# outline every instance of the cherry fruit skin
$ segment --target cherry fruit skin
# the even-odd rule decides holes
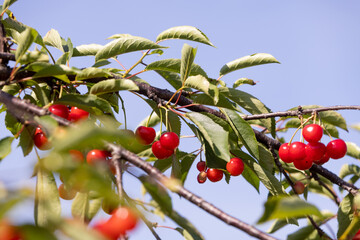
[[[307,170],[312,166],[313,162],[310,158],[306,157],[306,158],[298,160],[297,160],[293,162],[295,167],[300,170]]]
[[[327,145],[327,152],[330,158],[335,159],[339,159],[345,156],[347,151],[347,146],[345,142],[341,139],[334,139],[336,140],[330,141]]]
[[[206,173],[207,173],[207,178],[212,182],[216,182],[220,181],[223,177],[223,171],[218,169],[210,168],[209,168]]]
[[[306,156],[312,160],[312,161],[316,163],[316,162],[320,161],[326,152],[326,147],[323,143],[319,142],[310,142],[306,145],[305,149],[306,153]]]
[[[317,124],[309,124],[304,127],[302,134],[305,140],[309,142],[319,142],[323,135],[323,130],[321,126]]]
[[[138,217],[130,208],[124,207],[120,207],[118,208],[112,212],[112,216],[110,218],[107,222],[107,223],[113,234],[118,236],[123,235],[128,231],[134,229],[136,226],[138,221]]]
[[[76,122],[78,121],[87,119],[89,115],[89,112],[86,111],[77,107],[71,107],[70,114],[69,112],[68,119],[69,121]]]
[[[35,134],[33,138],[34,143],[37,148],[41,150],[49,150],[51,147],[51,145],[48,139],[43,131],[39,128],[37,128],[35,132]]]
[[[64,184],[60,184],[59,189],[58,187],[59,195],[60,197],[65,200],[72,200],[76,195],[77,191],[73,189],[72,189]]]
[[[323,165],[324,163],[328,162],[330,158],[328,154],[327,153],[326,151],[324,155],[319,161],[313,162],[319,165]]]
[[[87,153],[86,160],[89,165],[95,165],[100,162],[105,162],[107,158],[107,152],[103,150],[95,149],[93,149]]]
[[[288,143],[285,143],[281,145],[279,149],[279,155],[280,159],[284,162],[289,163],[293,162],[293,161],[290,156],[289,152],[290,146]]]
[[[159,159],[165,159],[171,156],[174,152],[174,150],[170,150],[162,146],[161,142],[159,141],[155,141],[152,145],[152,151],[156,158],[157,157]]]
[[[141,126],[136,129],[135,134],[138,138],[142,144],[147,145],[151,144],[154,140],[156,136],[156,131],[151,127],[150,127]]]
[[[205,171],[201,171],[198,175],[197,177],[198,183],[203,184],[207,179],[207,173]]]
[[[205,171],[206,167],[206,162],[205,161],[201,161],[197,163],[197,167],[198,171],[203,172],[201,171]]]
[[[84,162],[84,157],[81,151],[77,150],[69,150],[69,153],[71,157],[71,159],[75,161],[75,162],[82,163]]]
[[[306,155],[305,148],[306,145],[304,143],[300,142],[294,142],[290,145],[289,152],[289,156],[293,161],[294,162],[300,160],[305,159]]]
[[[294,184],[294,186],[293,186],[297,194],[301,194],[303,193],[305,189],[305,185],[300,181],[296,181]]]
[[[163,134],[162,134],[160,138],[161,145],[165,148],[171,150],[173,150],[177,148],[179,144],[179,138],[177,134],[173,132],[167,132]]]
[[[360,240],[360,229],[354,236],[352,239],[353,240]]]
[[[233,176],[238,176],[242,173],[244,169],[244,165],[243,161],[239,158],[231,158],[229,162],[226,164],[226,168],[229,173]]]
[[[66,119],[68,119],[69,114],[69,110],[67,106],[59,104],[54,104],[49,107],[49,111],[53,114],[63,118]]]

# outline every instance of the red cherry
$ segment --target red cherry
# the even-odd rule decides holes
[[[321,126],[317,124],[309,124],[304,127],[302,134],[305,140],[309,142],[317,142],[321,139],[323,134],[323,130]]]
[[[59,104],[54,104],[56,105],[53,105],[49,107],[49,111],[53,114],[63,118],[66,119],[68,118],[69,114],[69,110],[67,106]]]
[[[336,139],[332,141],[330,141],[327,145],[327,152],[330,158],[335,159],[339,159],[345,156],[347,151],[347,146],[345,142],[341,139]]]
[[[301,194],[303,193],[305,189],[305,185],[300,181],[296,181],[293,186],[297,194]]]
[[[95,165],[100,162],[105,162],[107,158],[107,154],[106,151],[101,150],[97,149],[93,149],[87,153],[86,160],[89,165]]]
[[[71,159],[75,161],[75,162],[82,163],[84,162],[84,157],[82,152],[78,150],[69,150],[69,153],[71,157]]]
[[[296,168],[300,170],[305,170],[309,169],[312,165],[313,163],[311,159],[307,157],[306,158],[294,161],[293,163]]]
[[[18,228],[10,223],[7,219],[4,218],[0,220],[0,236],[2,240],[19,240],[21,239],[21,235]]]
[[[318,161],[315,162],[316,164],[321,165],[329,161],[330,158],[328,154],[327,153],[326,151],[322,158]]]
[[[179,138],[177,134],[173,132],[165,132],[167,133],[162,134],[160,138],[161,145],[165,148],[170,149],[168,150],[173,150],[178,147],[179,143]]]
[[[218,169],[210,168],[209,168],[206,173],[207,173],[207,178],[212,182],[216,182],[220,181],[223,177],[223,171]]]
[[[354,236],[352,239],[353,240],[360,240],[360,229]]]
[[[306,153],[306,156],[312,160],[312,161],[316,163],[318,161],[323,157],[326,151],[326,147],[323,143],[319,142],[310,142],[306,145],[305,149]]]
[[[306,156],[305,147],[306,145],[304,143],[300,142],[294,142],[290,145],[289,150],[289,156],[294,162],[298,160],[304,159]]]
[[[229,173],[233,176],[238,176],[242,173],[244,169],[244,165],[243,161],[239,158],[231,158],[229,162],[227,163],[226,168]]]
[[[110,235],[117,236],[124,235],[126,232],[135,228],[137,224],[138,218],[136,214],[130,209],[126,207],[119,207],[114,212],[113,210],[112,215],[108,221],[106,222],[107,226],[107,230],[111,233],[113,233]]]
[[[164,148],[160,142],[161,141],[157,141],[152,144],[152,151],[156,158],[157,157],[159,159],[165,159],[170,157],[174,152],[175,151]]]
[[[73,189],[72,189],[64,184],[60,184],[59,189],[58,187],[59,195],[60,197],[65,200],[72,200],[76,195],[77,191]]]
[[[197,177],[198,183],[202,184],[203,183],[207,180],[207,173],[203,171],[201,171],[198,175]]]
[[[34,143],[37,148],[41,150],[49,150],[51,147],[51,145],[46,136],[44,132],[39,128],[37,128],[35,132],[36,133],[33,138]]]
[[[116,240],[118,239],[120,235],[119,234],[118,235],[116,229],[115,231],[112,229],[116,228],[114,226],[110,226],[107,221],[103,220],[94,225],[93,228],[94,229],[96,230],[108,239],[112,240]]]
[[[89,114],[88,112],[77,107],[71,107],[70,114],[69,112],[68,119],[69,121],[76,122],[82,120],[86,120],[84,119],[88,118]]]
[[[197,167],[198,171],[203,172],[201,171],[205,171],[206,167],[206,162],[205,161],[201,161],[197,163]]]
[[[294,161],[290,158],[289,151],[290,145],[287,143],[285,143],[281,145],[279,149],[279,156],[281,160],[287,163],[290,163]]]
[[[155,132],[154,128],[142,126],[141,126],[136,129],[135,134],[137,136],[141,143],[145,144],[143,145],[148,145],[152,143],[154,140],[156,136],[156,132]]]

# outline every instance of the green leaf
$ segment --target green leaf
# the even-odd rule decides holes
[[[73,217],[82,221],[86,223],[90,222],[99,210],[101,206],[102,199],[100,198],[96,198],[92,200],[90,199],[89,194],[90,193],[86,193],[78,192],[74,200],[73,201],[71,209],[72,215]]]
[[[30,225],[21,225],[23,226],[18,226],[19,233],[20,231],[21,233],[21,237],[22,235],[24,239],[29,240],[57,240],[57,239],[53,233],[48,229],[41,227]]]
[[[254,66],[259,65],[271,63],[279,63],[278,60],[271,55],[266,53],[258,53],[250,55],[234,60],[226,64],[221,68],[220,73],[221,76],[230,73],[230,72],[245,68]]]
[[[6,110],[5,121],[5,125],[8,130],[14,135],[18,133],[21,129],[22,125],[14,116],[7,111]]]
[[[19,147],[20,146],[23,152],[23,155],[26,156],[32,151],[33,145],[33,137],[31,134],[31,128],[27,126],[26,125],[20,135]]]
[[[249,151],[249,153],[257,159],[260,159],[260,157],[258,145],[255,134],[253,130],[249,124],[234,111],[232,110],[225,109],[221,109],[221,110],[225,115],[230,125],[247,150]]]
[[[139,37],[129,36],[127,37],[120,38],[112,41],[99,50],[95,56],[95,61],[98,61],[103,59],[107,59],[122,54],[135,51],[139,51],[143,50],[152,49],[165,48],[162,46],[158,45],[155,43],[147,39]]]
[[[20,63],[24,65],[29,64],[35,62],[44,62],[48,63],[49,61],[49,56],[45,53],[42,51],[36,50],[27,53],[21,57],[20,62]]]
[[[95,56],[99,50],[103,48],[103,46],[98,44],[88,44],[86,45],[80,45],[74,48],[73,51],[73,57],[84,56]]]
[[[219,101],[219,90],[216,85],[212,84],[204,77],[200,75],[196,75],[198,76],[192,76],[187,78],[185,82],[185,86],[199,90],[203,92],[209,96],[213,99],[215,104]]]
[[[20,61],[21,57],[24,55],[31,45],[35,40],[38,35],[37,31],[33,29],[28,27],[27,29],[20,34],[18,41],[18,46],[15,53],[15,59],[18,61]]]
[[[12,137],[6,137],[0,140],[0,161],[6,157],[7,155],[11,153],[11,147],[12,141],[15,139]]]
[[[182,51],[180,71],[181,81],[183,82],[187,79],[190,74],[192,67],[193,61],[194,61],[197,50],[196,48],[193,48],[187,44],[184,44]]]
[[[14,3],[18,0],[4,0],[4,2],[2,6],[3,11],[4,10],[8,8]]]
[[[108,238],[107,238],[96,230],[88,227],[89,226],[78,221],[68,220],[62,222],[59,228],[60,228],[63,233],[69,237],[69,239],[76,240],[85,240],[83,239],[90,240],[108,240]]]
[[[145,70],[155,70],[166,71],[171,72],[180,73],[181,63],[181,59],[163,59],[165,60],[161,60],[153,62],[146,66]],[[192,63],[190,71],[189,76],[201,75],[205,77],[207,77],[207,75],[205,71],[198,65],[194,63]]]
[[[259,194],[259,189],[260,181],[259,177],[255,174],[253,170],[245,164],[244,167],[244,169],[241,175],[242,175],[242,177],[256,189]]]
[[[115,34],[111,36],[106,39],[115,39],[127,37],[135,37],[133,35],[129,34]]]
[[[178,89],[183,86],[181,80],[180,75],[172,72],[156,70],[157,73],[162,77],[172,86],[177,90]]]
[[[226,162],[230,161],[229,146],[229,125],[223,125],[222,123],[218,122],[215,116],[211,116],[204,113],[191,112],[185,114],[198,128],[214,153],[221,159]]]
[[[193,41],[203,43],[212,46],[214,46],[209,40],[207,36],[197,28],[190,26],[176,26],[178,27],[173,27],[162,32],[157,36],[156,42],[158,42],[171,39],[180,39]]]
[[[39,65],[39,63],[36,63],[36,65],[34,64],[29,65],[28,68],[30,70],[35,69],[39,69],[33,77],[34,78],[51,77],[55,77],[67,83],[70,83],[69,79],[66,75],[75,75],[78,71],[77,69],[68,67],[68,66],[60,64],[53,64],[55,65],[49,64],[44,64]]]
[[[275,233],[278,230],[289,224],[297,225],[297,226],[299,225],[297,219],[293,218],[289,218],[291,219],[286,218],[285,220],[278,220],[274,221],[272,225],[268,231],[267,232],[271,234],[271,233]]]
[[[256,114],[270,113],[272,111],[264,105],[260,100],[248,93],[232,88],[220,87],[219,90],[220,92],[243,108],[250,113],[255,115]],[[275,132],[275,122],[273,118],[271,119],[262,119],[260,120],[263,125],[269,130],[272,132],[272,136]]]
[[[37,226],[46,227],[51,227],[54,221],[59,220],[61,213],[61,208],[58,190],[53,174],[38,164],[37,171],[37,178],[35,194],[35,222]]]
[[[222,94],[220,92],[218,102],[215,103],[213,98],[206,94],[200,94],[198,93],[191,96],[191,98],[194,103],[198,103],[203,105],[207,105],[220,107],[225,108],[232,110],[235,110],[240,111],[238,110],[240,109],[236,108],[236,104],[232,102]]]
[[[353,195],[349,193],[349,194],[345,196],[341,202],[337,212],[338,228],[337,237],[339,238],[345,231],[350,224],[353,218],[353,199],[354,199]]]
[[[45,45],[48,45],[56,48],[63,52],[65,52],[64,51],[62,43],[62,39],[60,35],[57,30],[53,29],[49,30],[51,31],[48,31],[43,39]]]
[[[356,130],[360,131],[360,123],[355,124],[351,125],[351,129],[352,128]]]
[[[101,69],[93,67],[89,67],[82,70],[76,76],[75,80],[78,81],[84,80],[87,79],[105,77],[110,77],[112,76],[111,72],[106,69]]]
[[[317,230],[313,228],[315,227],[313,225],[309,225],[307,226],[302,228],[293,233],[288,235],[287,240],[305,240],[303,239],[312,240],[320,240],[324,239],[319,236]]]
[[[72,94],[68,94],[63,96],[55,103],[61,104],[79,107],[80,108],[91,113],[93,113],[96,115],[100,115],[104,113],[110,113],[112,114],[113,112],[109,103],[103,99],[94,95],[84,95]]]
[[[41,106],[45,106],[49,104],[49,100],[45,90],[46,86],[42,87],[34,81],[31,81],[31,82],[34,86],[33,92],[35,93],[36,97],[36,98],[39,102]]]
[[[286,197],[282,196],[276,196],[268,199],[268,200],[265,204],[265,210],[262,217],[259,219],[258,223],[263,223],[270,220],[275,219],[283,219],[295,217],[300,217],[310,215],[315,215],[321,217],[322,215],[320,211],[313,205],[301,199],[296,196],[290,196]]]
[[[344,164],[341,168],[340,170],[339,177],[343,179],[344,178],[349,175],[354,175],[358,177],[360,177],[360,167],[356,165],[352,164],[351,165],[347,164]]]
[[[354,215],[354,216],[351,222],[347,228],[344,232],[339,238],[339,240],[343,240],[354,239],[356,238],[353,238],[358,231],[359,231],[360,225],[360,217],[359,219],[358,215]]]
[[[92,86],[90,90],[90,94],[94,94],[96,95],[124,90],[133,91],[138,91],[139,87],[134,83],[134,81],[127,79],[107,79],[109,80],[104,80],[99,82]]]
[[[236,80],[234,84],[233,83],[233,88],[236,88],[241,85],[245,84],[252,85],[256,85],[256,82],[254,80],[246,78],[241,78],[237,80]]]
[[[355,144],[356,143],[350,142],[346,142],[347,148],[347,153],[346,153],[347,155],[359,160],[360,160],[360,147]]]
[[[8,33],[17,43],[19,40],[20,34],[26,30],[27,28],[31,28],[26,25],[14,19],[10,18],[6,18],[5,20],[2,20],[2,22],[6,30],[7,35]],[[44,45],[43,43],[43,39],[42,39],[40,34],[38,32],[36,39],[34,40],[35,42],[36,43],[42,46]]]

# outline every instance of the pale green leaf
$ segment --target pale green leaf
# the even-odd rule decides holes
[[[286,197],[282,196],[276,196],[268,199],[268,200],[265,204],[265,210],[262,217],[259,219],[258,223],[263,223],[270,220],[275,219],[283,219],[297,217],[301,217],[309,215],[315,215],[321,217],[322,215],[318,208],[311,204],[301,199],[296,196],[290,196]]]
[[[95,94],[95,95],[107,93],[111,92],[115,92],[123,90],[133,91],[137,91],[139,90],[138,86],[134,83],[134,81],[127,79],[110,79],[108,80],[104,80],[99,82],[92,86],[90,90],[90,94]]]
[[[95,56],[95,61],[100,61],[98,60],[106,59],[117,56],[118,55],[130,52],[150,49],[165,48],[145,38],[129,36],[130,37],[125,37],[117,39],[114,40],[104,46],[104,47],[99,50]]]
[[[80,71],[74,68],[71,68],[65,65],[57,64],[51,65],[53,64],[47,64],[49,65],[42,64],[40,70],[36,71],[36,74],[32,77],[34,78],[51,77],[55,77],[67,83],[70,83],[69,79],[66,75],[75,75],[75,74]],[[42,63],[37,63],[35,64],[37,65],[33,64],[29,65],[29,70],[34,69],[36,65],[37,68]]]
[[[53,174],[47,170],[40,166],[37,166],[37,178],[35,194],[35,221],[36,225],[44,227],[50,227],[54,221],[57,221],[60,217],[61,212],[61,208],[58,190]]]
[[[76,76],[75,80],[77,81],[81,81],[87,79],[105,77],[112,77],[111,72],[105,69],[101,69],[93,67],[89,67],[82,70]]]
[[[359,146],[352,142],[346,142],[347,148],[347,153],[346,153],[347,155],[359,160],[360,160],[360,148]]]
[[[232,110],[240,111],[239,110],[239,108],[236,108],[236,104],[235,104],[232,102],[222,94],[220,92],[218,102],[215,103],[213,98],[206,94],[201,94],[197,93],[192,96],[191,97],[194,103],[198,103],[198,104],[214,106],[225,108]]]
[[[157,36],[156,42],[158,42],[171,39],[180,39],[193,41],[203,43],[212,46],[214,46],[209,40],[207,36],[197,28],[190,26],[176,26],[178,27],[173,27],[162,32]]]
[[[37,31],[29,27],[21,33],[18,40],[18,46],[15,53],[15,57],[17,61],[20,61],[22,56],[24,55],[31,45],[35,40],[38,35]]]
[[[208,81],[207,78],[204,77],[200,75],[196,75],[198,76],[191,76],[186,79],[185,84],[186,87],[193,88],[199,90],[203,92],[209,96],[213,99],[215,104],[219,101],[219,90],[216,85],[213,84]]]
[[[355,124],[351,125],[352,128],[356,130],[360,131],[360,123]]]
[[[187,44],[184,44],[183,49],[182,47],[182,52],[180,68],[180,73],[181,81],[183,82],[187,79],[190,74],[192,67],[193,62],[195,58],[197,50],[196,48],[193,48]]]
[[[249,166],[245,164],[244,167],[244,169],[241,175],[242,175],[243,178],[256,189],[259,194],[260,179],[259,178]]]
[[[166,71],[171,72],[180,73],[181,63],[181,59],[163,59],[165,60],[161,60],[153,62],[146,66],[146,70],[155,70]],[[189,74],[190,76],[201,75],[205,77],[207,77],[207,75],[205,71],[198,65],[194,63],[191,65],[191,69]]]
[[[339,238],[345,231],[350,224],[353,218],[353,199],[354,199],[353,195],[349,193],[349,194],[345,196],[341,202],[337,212],[338,228],[337,237]]]
[[[14,19],[10,18],[6,18],[5,20],[2,20],[2,24],[3,23],[7,33],[8,34],[17,41],[19,40],[19,38],[20,34],[28,28],[31,28],[26,25]],[[44,45],[43,40],[40,34],[37,31],[37,36],[35,40],[34,39],[35,43],[36,43],[42,46]]]
[[[236,70],[254,66],[259,65],[271,63],[279,63],[278,60],[271,55],[266,53],[258,53],[250,55],[249,55],[235,60],[228,63],[223,66],[220,71],[220,75],[224,75]]]
[[[182,85],[181,79],[179,74],[172,72],[156,70],[155,71],[162,77],[172,86],[177,90],[178,89],[183,86]]]
[[[256,82],[254,80],[246,78],[241,78],[237,80],[236,80],[233,85],[233,88],[236,88],[241,85],[245,84],[252,85],[256,85]]]
[[[24,64],[29,64],[35,62],[49,62],[49,56],[45,53],[42,51],[37,50],[29,52],[28,52],[24,55],[21,57],[20,62],[21,64],[26,65]]]
[[[270,228],[267,232],[270,233],[274,233],[278,230],[289,224],[297,225],[297,226],[299,225],[297,219],[293,218],[285,218],[287,219],[282,220],[284,219],[274,221]]]
[[[8,8],[14,3],[18,0],[4,0],[2,7],[3,9],[4,10]]]
[[[349,175],[354,175],[358,177],[360,177],[360,167],[356,165],[352,164],[345,164],[341,167],[339,175],[340,178],[344,178]]]
[[[0,161],[6,157],[7,155],[11,153],[11,146],[12,142],[14,139],[14,137],[6,137],[0,140]]]
[[[67,221],[63,221],[59,227],[64,234],[70,238],[68,239],[77,240],[85,240],[83,239],[90,240],[109,240],[98,231],[89,227],[87,224],[84,224],[79,221],[73,221],[69,220]]]
[[[101,206],[102,200],[102,198],[99,198],[91,199],[88,192],[78,192],[72,203],[71,209],[72,215],[74,218],[79,219],[85,223],[90,222],[99,210]]]
[[[23,152],[23,155],[26,156],[32,151],[33,147],[33,137],[31,133],[31,128],[27,126],[23,129],[23,130],[20,135],[20,139],[18,147],[19,146],[20,146]]]
[[[74,48],[73,51],[73,57],[84,56],[95,56],[99,50],[103,48],[103,46],[98,44],[88,44],[86,45],[80,45]]]
[[[129,34],[115,34],[111,36],[106,39],[117,39],[127,37],[135,37],[133,35]]]
[[[62,43],[62,39],[60,35],[57,30],[53,29],[49,30],[51,31],[48,31],[43,39],[45,45],[48,45],[56,48],[63,52],[65,52],[64,51]]]

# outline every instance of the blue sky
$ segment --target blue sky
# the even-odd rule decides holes
[[[359,104],[360,43],[360,1],[344,1],[326,0],[312,1],[271,1],[263,0],[251,1],[235,0],[211,2],[202,0],[194,1],[118,1],[112,0],[102,1],[84,0],[42,1],[38,0],[26,1],[19,0],[11,8],[18,20],[38,30],[43,37],[52,28],[58,30],[62,37],[66,38],[70,37],[74,46],[93,43],[107,44],[106,38],[116,33],[126,33],[154,40],[159,33],[173,26],[188,25],[195,26],[204,32],[216,48],[193,42],[185,42],[198,49],[195,62],[204,68],[210,77],[217,78],[221,67],[226,63],[243,56],[259,52],[270,53],[279,60],[282,64],[272,64],[245,69],[228,74],[222,79],[230,85],[243,76],[259,82],[256,86],[245,86],[240,88],[256,96],[274,111],[282,111],[296,106],[313,104],[326,106]],[[240,177],[232,179],[231,184],[206,182],[203,186],[196,183],[197,172],[194,166],[188,177],[188,181],[185,186],[229,213],[251,224],[255,224],[261,215],[266,197],[266,190],[262,187],[260,195]],[[248,236],[211,216],[173,194],[174,207],[185,216],[189,218],[207,239],[248,239]],[[0,179],[9,185],[31,184],[33,180],[28,181],[35,158],[33,154],[24,161],[19,148],[0,164]],[[150,109],[135,96],[128,94],[124,94],[130,122],[129,126],[134,129],[141,120],[150,113]],[[172,40],[161,43],[169,47],[162,56],[151,56],[144,61],[149,62],[165,58],[180,58],[183,41]],[[310,196],[309,201],[322,209],[336,210],[335,205],[320,196]],[[140,57],[139,52],[119,56],[120,61],[128,68]],[[169,88],[158,76],[148,73],[140,76],[155,86]],[[183,239],[177,232],[164,228],[157,228],[162,239]],[[347,132],[340,130],[340,136],[347,141],[353,141],[360,145],[360,134],[353,131]],[[138,230],[131,235],[131,239],[151,239],[151,235],[143,224]],[[354,159],[346,158],[329,163],[326,167],[337,173],[344,162],[356,163]],[[353,111],[341,111],[349,124],[360,122],[360,113]],[[134,196],[138,196],[140,192],[138,183],[132,177],[125,177],[129,184],[129,193]],[[72,65],[78,67],[91,66],[94,62],[93,58],[70,60]],[[290,232],[294,231],[295,227],[288,227],[274,235],[282,240]],[[183,150],[192,151],[194,142],[184,139],[180,145]],[[8,136],[9,132],[1,124],[0,129],[0,138]],[[169,220],[160,225],[176,227],[174,223]],[[30,213],[26,219],[31,219],[32,211],[28,204],[25,209]],[[257,226],[265,231],[269,224]],[[336,224],[331,223],[331,227],[336,231]],[[50,50],[55,54],[59,54],[55,48]],[[183,134],[191,134],[185,130]],[[5,116],[1,113],[0,120]]]

